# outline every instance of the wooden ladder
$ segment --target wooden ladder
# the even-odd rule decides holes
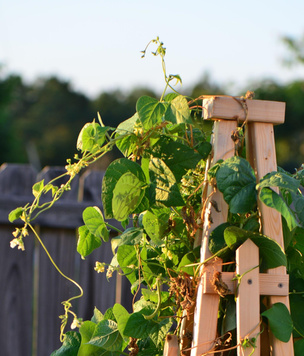
[[[203,118],[209,120],[214,120],[213,139],[213,153],[211,166],[221,159],[224,160],[235,155],[235,143],[230,136],[238,128],[238,123],[246,121],[246,149],[247,159],[255,171],[257,182],[266,174],[277,169],[273,125],[284,123],[285,111],[285,103],[279,102],[246,99],[221,96],[212,96],[203,100]],[[237,318],[237,354],[243,356],[255,355],[294,356],[292,336],[287,344],[280,341],[271,335],[261,342],[260,331],[260,295],[268,296],[270,306],[278,302],[285,304],[289,311],[289,277],[286,273],[286,268],[282,266],[270,270],[266,273],[260,273],[256,267],[259,263],[259,251],[257,247],[251,240],[247,240],[236,252],[236,273],[225,272],[221,274],[223,282],[225,282],[232,293],[236,293],[236,282],[232,280],[235,274],[242,274],[248,272],[238,287],[237,292],[236,310]],[[191,352],[191,356],[210,355],[220,355],[223,353],[213,352],[217,336],[217,324],[220,295],[215,291],[211,280],[215,270],[221,272],[221,261],[217,260],[202,267],[201,278],[198,288],[193,327],[193,338]],[[219,225],[227,221],[228,207],[221,194],[214,186],[209,186],[207,196],[213,191],[212,200],[208,203],[202,218],[204,222],[201,247],[201,263],[211,256],[208,246],[210,233]],[[258,202],[262,222],[263,234],[273,238],[284,248],[281,216],[277,211]],[[256,347],[242,348],[241,343],[249,334],[251,338],[256,338]],[[179,355],[175,345],[170,352],[165,355]]]

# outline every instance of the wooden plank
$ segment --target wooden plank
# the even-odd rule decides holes
[[[203,113],[204,119],[212,119],[216,120],[218,119],[237,120],[241,122],[245,120],[245,112],[239,101],[240,99],[227,96],[212,96],[203,100]],[[274,124],[283,124],[285,117],[285,103],[281,102],[260,100],[249,100],[245,100],[248,110],[248,114],[247,118],[248,122],[266,122]]]
[[[246,130],[247,150],[248,159],[254,169],[258,181],[269,172],[277,170],[273,124],[249,123]],[[258,202],[261,217],[263,233],[268,236],[274,239],[284,248],[283,229],[282,231],[281,215],[274,209],[268,207],[262,203]],[[282,355],[294,355],[292,338],[288,343],[284,343],[273,337],[273,348],[276,356]],[[289,296],[273,296],[269,298],[271,305],[278,302],[284,303],[289,310]],[[286,268],[281,266],[270,270],[267,272],[272,275],[286,275]]]
[[[268,295],[277,296],[285,296],[289,295],[289,275],[272,275],[265,273],[259,273],[259,285],[260,295],[270,296]],[[220,275],[222,280],[226,285],[229,291],[227,294],[235,294],[236,291],[237,281],[232,279],[236,278],[235,277],[235,272],[224,272]],[[216,293],[212,280],[213,276],[210,272],[206,272],[203,277],[204,279],[204,293],[211,294]]]
[[[194,318],[193,340],[192,345],[191,356],[198,356],[212,349],[217,331],[217,324],[219,295],[209,295],[203,293],[204,288],[202,278],[198,287],[195,313]],[[201,263],[212,255],[211,254],[208,247],[209,237],[214,228],[226,221],[228,212],[228,207],[223,198],[222,194],[217,191],[212,197],[207,205],[206,210],[203,214],[202,219],[204,223],[201,250]],[[213,140],[213,153],[212,164],[214,164],[220,159],[226,159],[234,155],[234,143],[231,138],[231,132],[235,130],[237,126],[236,121],[225,121],[219,120],[214,123]],[[214,191],[214,187],[210,186],[207,193],[208,197]],[[215,210],[214,206],[218,207]]]
[[[59,315],[63,314],[64,310],[61,303],[71,297],[80,293],[78,289],[70,282],[61,276],[51,263],[43,249],[39,246],[39,257],[38,261],[39,271],[39,283],[38,320],[37,355],[50,355],[53,351],[61,346],[59,338],[60,332],[60,322]],[[44,228],[40,230],[40,236],[55,262],[66,276],[74,278],[75,274],[75,257],[76,241],[75,230],[53,229]],[[70,326],[73,321],[71,317],[67,325],[66,331],[70,330]],[[73,301],[73,311],[75,306]]]
[[[178,339],[176,335],[175,335],[170,334],[166,336],[163,354],[163,356],[179,356],[180,354],[178,343]]]
[[[0,335],[1,355],[28,356],[33,355],[32,345],[33,327],[33,311],[34,289],[33,285],[34,253],[34,240],[32,234],[24,238],[25,251],[10,248],[10,241],[14,238],[12,233],[15,229],[15,225],[8,222],[8,212],[21,205],[16,205],[20,197],[32,197],[32,185],[35,181],[36,173],[30,166],[17,164],[3,164],[0,169],[0,195],[3,200],[0,209],[2,213],[5,207],[5,214],[1,214],[1,220],[3,224],[0,227],[0,299],[1,303],[0,314]]]
[[[33,317],[32,312],[33,304],[33,252],[34,248],[33,237],[31,234],[25,240],[25,251],[10,248],[10,242],[13,238],[12,233],[14,229],[10,226],[1,225],[0,228],[0,289],[0,299],[1,303],[0,314],[0,335],[1,355],[28,356],[33,355],[32,350],[32,337]]]
[[[259,281],[259,248],[248,238],[236,251],[236,271],[238,275],[243,276],[241,279],[239,284],[236,304],[237,318],[237,330],[238,356],[260,355],[260,339],[258,335],[260,331],[260,304]],[[244,339],[249,339],[256,338],[256,347],[252,354],[253,348],[251,347],[245,348],[241,345]]]

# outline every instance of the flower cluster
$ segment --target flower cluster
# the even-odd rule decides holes
[[[23,239],[23,237],[29,236],[28,235],[28,231],[26,227],[24,227],[20,229],[18,228],[12,233],[15,238],[12,241],[11,239],[10,246],[11,248],[15,248],[17,246],[19,247],[17,248],[23,251],[25,250]]]

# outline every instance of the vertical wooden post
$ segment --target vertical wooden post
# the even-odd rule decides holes
[[[180,354],[179,346],[178,343],[178,339],[176,335],[168,334],[166,337],[165,342],[163,356],[179,356]]]
[[[192,345],[191,356],[198,356],[205,352],[210,351],[213,347],[217,332],[217,321],[219,298],[219,294],[204,294],[203,278],[201,279],[197,293],[197,300],[194,318],[193,342]],[[201,263],[211,256],[208,246],[210,233],[219,225],[227,220],[228,207],[220,192],[215,191],[208,203],[202,217],[204,224],[201,249]],[[231,121],[219,120],[214,122],[213,139],[213,151],[212,164],[215,164],[220,158],[224,160],[234,155],[235,146],[231,138],[231,133],[236,129],[237,125],[236,121]],[[210,185],[207,195],[208,196],[214,191],[214,187]],[[213,208],[216,204],[217,209]],[[203,266],[202,273],[204,268]]]
[[[248,124],[246,136],[247,138],[247,155],[249,161],[253,167],[258,181],[269,172],[277,170],[276,156],[273,124],[267,123],[252,122]],[[258,202],[262,223],[263,233],[277,241],[284,249],[283,233],[280,213],[274,209],[268,207],[260,202]],[[293,344],[292,337],[288,343],[284,343],[273,337],[272,344],[274,355],[294,355]],[[288,296],[270,296],[270,305],[280,302],[286,305],[289,310],[289,300]],[[283,265],[268,271],[269,274],[280,275],[286,274],[286,269]]]
[[[238,347],[238,356],[260,355],[260,338],[257,337],[260,331],[260,306],[259,275],[259,249],[249,238],[245,243],[238,248],[236,252],[236,273],[242,277],[239,284],[236,304],[237,308],[237,341],[239,345],[245,338],[256,338],[256,347],[252,355],[253,347],[244,348],[240,345]]]

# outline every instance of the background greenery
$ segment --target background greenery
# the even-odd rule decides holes
[[[38,170],[46,165],[66,165],[66,158],[72,158],[76,150],[75,144],[79,132],[85,123],[91,121],[99,110],[105,125],[116,126],[122,121],[128,118],[134,113],[136,101],[142,94],[157,97],[161,96],[147,88],[135,88],[126,93],[116,89],[110,92],[102,92],[98,97],[91,99],[84,93],[76,92],[70,83],[56,77],[41,78],[32,83],[26,83],[20,75],[12,74],[4,75],[0,67],[0,163],[32,163]],[[278,164],[287,170],[292,172],[304,162],[304,79],[284,84],[271,80],[265,80],[260,82],[248,84],[239,94],[243,95],[247,90],[255,90],[255,99],[274,100],[286,102],[286,123],[275,128]],[[213,82],[207,74],[202,79],[186,90],[181,93],[193,97],[205,94],[230,94],[224,86]],[[303,38],[297,39],[286,37],[282,39],[286,44],[288,49],[286,61],[287,65],[304,64]],[[105,168],[118,152],[114,152],[111,157],[101,163]]]

